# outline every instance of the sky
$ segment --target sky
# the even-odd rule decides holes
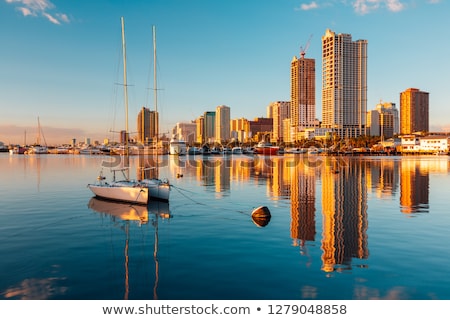
[[[368,41],[368,111],[381,101],[395,103],[399,109],[399,93],[409,88],[417,88],[430,94],[430,131],[450,130],[450,92],[446,76],[450,74],[450,44],[448,33],[450,5],[448,0],[235,0],[228,1],[204,0],[98,0],[94,1],[32,0],[0,0],[0,62],[0,140],[6,144],[36,143],[38,121],[47,144],[69,143],[73,137],[82,142],[87,138],[101,141],[124,128],[123,70],[120,18],[124,17],[125,25],[130,132],[136,131],[136,116],[143,105],[155,111],[154,94],[156,86],[162,133],[170,132],[177,122],[188,122],[221,105],[230,106],[232,119],[265,117],[267,107],[272,101],[290,101],[290,61],[306,48],[306,57],[316,59],[316,117],[321,121],[321,38],[327,29],[340,33],[351,34],[353,40],[363,39]],[[153,53],[152,26],[156,27],[157,85],[153,84]]]

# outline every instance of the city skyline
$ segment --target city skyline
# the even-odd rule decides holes
[[[368,88],[367,109],[371,110],[381,101],[390,101],[399,106],[399,93],[408,88],[417,88],[430,93],[430,130],[439,131],[450,128],[449,94],[439,76],[450,68],[450,63],[440,58],[450,51],[449,45],[441,41],[446,29],[446,13],[450,5],[442,1],[355,1],[351,3],[314,1],[269,1],[262,3],[251,1],[225,3],[175,0],[128,4],[115,1],[73,5],[56,1],[36,1],[6,0],[0,2],[0,16],[7,27],[2,30],[5,47],[2,55],[5,66],[0,78],[0,83],[4,89],[1,97],[0,140],[6,143],[23,143],[26,129],[27,143],[34,143],[38,116],[48,144],[66,143],[71,139],[83,140],[87,137],[100,141],[109,136],[111,128],[120,131],[123,98],[114,96],[120,90],[117,63],[120,56],[120,17],[125,16],[130,92],[130,114],[133,119],[144,106],[153,110],[151,89],[152,41],[151,25],[156,25],[158,44],[158,90],[161,131],[166,133],[178,122],[191,121],[219,105],[230,106],[230,119],[246,117],[250,120],[264,115],[268,105],[274,101],[290,101],[290,62],[311,39],[305,57],[316,59],[316,70],[321,68],[321,38],[326,29],[351,34],[354,40],[363,39],[368,40]],[[316,115],[321,118],[321,75],[316,73]]]

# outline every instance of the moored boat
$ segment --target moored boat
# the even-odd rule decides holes
[[[174,137],[174,138],[171,139],[169,146],[169,151],[170,155],[186,155],[187,151],[187,146],[185,141],[184,140],[180,140]]]
[[[254,150],[255,150],[255,153],[265,155],[277,155],[279,151],[279,147],[273,145],[269,142],[262,141],[258,143]]]

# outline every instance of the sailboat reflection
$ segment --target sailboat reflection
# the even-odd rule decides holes
[[[89,200],[88,207],[96,212],[108,215],[113,219],[119,219],[126,222],[125,227],[126,237],[124,253],[125,255],[125,288],[124,299],[127,300],[129,295],[129,270],[128,266],[129,260],[128,252],[129,246],[129,222],[137,222],[139,226],[149,223],[149,218],[155,230],[154,237],[154,250],[153,255],[155,266],[155,281],[153,291],[153,298],[158,300],[158,294],[157,292],[159,281],[158,241],[159,243],[158,232],[158,223],[159,219],[169,219],[172,217],[169,209],[169,203],[163,202],[153,201],[147,205],[133,204],[119,202],[100,199],[94,197]]]

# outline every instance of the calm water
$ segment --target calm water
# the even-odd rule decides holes
[[[288,156],[271,158],[236,156],[210,158],[204,162],[201,157],[176,158],[165,156],[159,175],[169,178],[174,186],[169,204],[155,203],[148,207],[132,207],[93,199],[87,183],[95,182],[103,156],[55,155],[36,156],[0,154],[0,275],[0,299],[450,299],[450,278],[447,273],[450,262],[450,157],[430,157],[316,158]],[[260,204],[267,206],[273,216],[264,228],[252,222],[251,211]]]

